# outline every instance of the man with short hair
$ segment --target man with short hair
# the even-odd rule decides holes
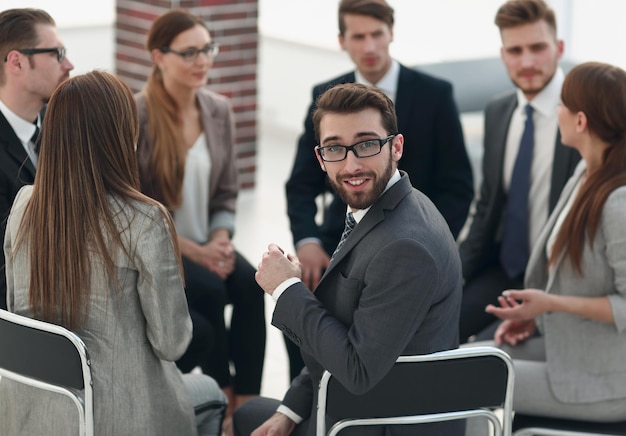
[[[547,218],[558,200],[561,190],[573,171],[580,157],[577,151],[561,144],[557,123],[557,111],[564,74],[559,65],[563,50],[563,41],[557,38],[556,20],[554,12],[543,0],[510,0],[500,7],[495,18],[502,39],[501,58],[516,89],[494,98],[485,110],[484,153],[480,194],[467,236],[460,247],[465,282],[460,323],[460,340],[465,343],[472,335],[478,335],[480,339],[492,338],[493,326],[497,319],[484,311],[486,304],[497,304],[497,298],[503,290],[522,288],[528,254]]]
[[[6,221],[16,194],[23,185],[33,183],[37,164],[36,135],[41,125],[45,105],[59,83],[68,78],[73,66],[65,56],[65,48],[58,34],[52,17],[42,10],[25,8],[6,10],[0,13],[0,58],[3,62],[0,68],[0,227],[3,240],[6,226]],[[5,258],[2,249],[0,273],[0,309],[6,309],[6,279],[4,270]]]
[[[234,413],[234,428],[237,435],[314,435],[317,391],[324,370],[330,371],[348,391],[356,393],[368,391],[382,380],[400,355],[425,354],[455,348],[458,344],[458,313],[461,295],[461,273],[458,249],[447,224],[432,202],[423,194],[412,187],[408,175],[397,168],[404,151],[404,137],[399,131],[392,101],[377,88],[358,84],[342,84],[329,89],[319,99],[313,118],[320,146],[314,148],[318,164],[327,175],[329,182],[348,206],[344,211],[346,229],[314,293],[302,280],[302,268],[297,258],[273,244],[263,256],[256,277],[260,286],[276,300],[272,323],[300,347],[306,367],[292,383],[282,402],[266,398],[251,399]],[[463,422],[421,425],[417,434],[415,427],[359,428],[357,434],[428,435],[463,435]]]
[[[404,134],[404,154],[397,166],[408,174],[413,185],[431,199],[446,220],[455,239],[464,225],[474,194],[473,175],[465,147],[462,130],[450,83],[404,66],[391,57],[389,48],[394,36],[394,9],[384,0],[340,0],[338,10],[339,44],[349,55],[355,66],[355,70],[314,87],[310,106],[304,124],[305,129],[299,140],[291,174],[286,184],[287,209],[296,252],[303,268],[303,280],[310,289],[315,289],[340,238],[343,228],[345,204],[336,193],[332,193],[332,199],[324,211],[323,222],[318,225],[315,219],[317,212],[316,197],[332,191],[317,163],[313,150],[316,144],[313,122],[311,116],[315,108],[315,101],[323,92],[335,85],[343,83],[360,83],[374,86],[383,91],[394,103],[400,131]],[[301,366],[297,349],[288,343],[292,378],[299,373]]]

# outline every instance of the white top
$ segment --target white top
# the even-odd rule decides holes
[[[34,148],[34,144],[31,139],[35,132],[38,125],[40,126],[39,115],[35,121],[27,121],[17,115],[12,111],[0,100],[0,110],[12,128],[14,132],[20,141],[33,164],[36,168],[38,157]]]
[[[207,143],[203,132],[187,153],[182,191],[182,204],[174,213],[174,222],[178,234],[197,243],[206,243],[209,238],[209,181],[211,166],[211,161]]]
[[[393,60],[390,68],[384,76],[375,84],[370,82],[365,79],[358,69],[355,72],[355,82],[361,84],[372,86],[374,86],[382,91],[395,103],[397,92],[400,69],[399,63],[395,60]]]
[[[560,100],[561,87],[564,79],[563,71],[559,68],[550,82],[531,102],[527,101],[522,91],[518,89],[517,94],[518,104],[512,116],[508,131],[503,168],[503,191],[508,192],[514,165],[519,148],[525,122],[525,107],[528,102],[534,108],[533,115],[535,139],[534,143],[530,182],[529,203],[529,243],[531,248],[537,240],[542,228],[547,220],[549,212],[549,195],[551,186],[552,168],[556,136],[558,127],[557,120],[557,111]]]

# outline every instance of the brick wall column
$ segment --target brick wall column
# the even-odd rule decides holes
[[[235,112],[236,124],[236,150],[240,184],[241,188],[250,188],[254,186],[257,135],[256,131],[258,34],[258,0],[116,0],[117,13],[116,20],[116,72],[136,93],[143,87],[152,65],[149,55],[145,48],[145,40],[148,29],[155,18],[171,8],[184,8],[204,19],[211,33],[212,39],[220,44],[220,52],[210,73],[209,84],[211,89],[230,98]]]

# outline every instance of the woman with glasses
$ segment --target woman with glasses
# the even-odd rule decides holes
[[[57,324],[72,330],[85,342],[92,364],[95,433],[100,436],[135,435],[189,435],[218,436],[226,399],[215,381],[206,375],[192,374],[182,376],[174,363],[183,353],[191,338],[191,323],[185,299],[175,230],[167,210],[160,204],[140,192],[135,150],[138,132],[138,116],[131,89],[112,74],[95,71],[66,80],[53,92],[43,123],[38,167],[33,186],[25,186],[18,193],[8,220],[5,243],[8,310],[17,314]],[[0,383],[0,434],[4,436],[23,435],[76,435],[76,408],[66,397],[3,379]],[[194,404],[208,406],[194,418]]]
[[[143,192],[164,204],[173,214],[183,258],[187,299],[194,326],[193,341],[178,365],[185,372],[197,366],[216,379],[229,398],[227,419],[234,407],[259,394],[263,367],[266,333],[264,314],[264,295],[254,278],[255,270],[235,249],[231,240],[234,229],[236,199],[238,190],[234,145],[234,115],[227,99],[208,89],[206,82],[218,48],[201,18],[177,8],[168,12],[156,19],[148,34],[147,43],[154,65],[145,87],[137,97],[140,116],[140,132],[138,151],[141,185]],[[231,302],[233,307],[229,330],[225,326],[224,307]],[[233,363],[233,374],[228,368]]]

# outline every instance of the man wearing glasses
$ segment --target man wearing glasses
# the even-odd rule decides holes
[[[461,299],[461,266],[457,246],[442,215],[425,195],[412,187],[408,175],[396,168],[404,150],[404,137],[399,132],[393,103],[385,94],[375,88],[359,84],[342,84],[328,90],[319,99],[313,118],[320,145],[315,150],[318,163],[341,198],[349,206],[343,210],[347,229],[314,293],[302,280],[303,268],[295,256],[284,254],[282,249],[272,243],[262,258],[256,277],[258,284],[277,301],[271,322],[300,347],[307,368],[292,383],[282,402],[266,398],[256,398],[244,404],[234,413],[235,435],[314,435],[316,403],[314,394],[324,370],[328,370],[350,392],[367,392],[381,380],[400,355],[423,354],[454,348],[458,345],[458,321]],[[462,422],[420,426],[420,435],[463,435]],[[415,428],[398,426],[387,430],[359,428],[358,434],[415,435]]]
[[[407,172],[413,185],[429,197],[447,221],[453,236],[457,237],[465,222],[474,194],[473,177],[465,146],[458,112],[453,97],[452,86],[447,82],[403,66],[391,57],[389,50],[393,40],[394,10],[385,0],[340,0],[339,5],[339,43],[354,63],[356,70],[338,77],[314,87],[311,104],[304,123],[305,129],[298,141],[292,172],[286,184],[287,211],[297,255],[303,267],[303,281],[314,290],[339,240],[343,227],[344,204],[335,193],[324,207],[322,223],[316,222],[317,207],[316,198],[321,195],[325,198],[331,190],[324,173],[319,169],[313,151],[316,144],[311,114],[315,106],[315,101],[325,90],[339,83],[361,83],[378,87],[393,101],[397,112],[399,126],[405,137],[404,155],[398,167]],[[287,342],[292,378],[300,372],[302,365],[297,348]]]
[[[2,62],[0,74],[0,229],[3,240],[8,215],[16,194],[23,185],[33,183],[37,164],[36,140],[42,120],[45,105],[58,84],[68,78],[73,65],[65,56],[65,48],[57,33],[54,20],[46,12],[36,9],[10,9],[0,13],[0,58]],[[0,279],[0,308],[6,309],[6,280],[4,270],[4,251],[0,249],[1,254]]]

